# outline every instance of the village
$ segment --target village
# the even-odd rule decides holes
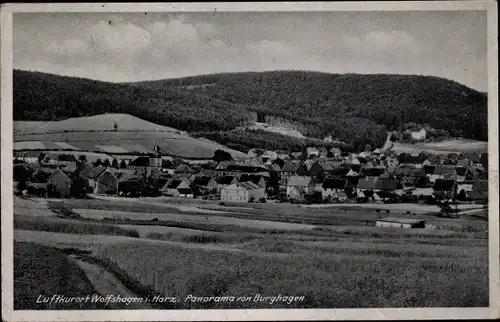
[[[230,154],[221,150],[216,151],[213,160],[185,160],[162,155],[159,147],[155,146],[154,151],[140,155],[117,153],[102,154],[79,151],[56,151],[27,150],[14,152],[14,189],[17,194],[47,198],[81,198],[89,194],[131,197],[150,197],[165,196],[181,198],[196,198],[244,203],[282,202],[315,204],[324,203],[410,203],[429,204],[470,203],[487,204],[487,153],[465,153],[433,154],[427,152],[398,154],[386,148],[369,150],[359,153],[350,153],[334,147],[329,149],[310,147],[298,152],[252,149],[248,153],[248,158],[241,160],[233,160]],[[415,130],[411,137],[416,141],[422,140],[422,130]]]

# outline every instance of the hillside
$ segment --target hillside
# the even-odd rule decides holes
[[[212,141],[194,138],[176,129],[165,127],[125,114],[106,114],[89,117],[72,118],[61,121],[40,122],[14,121],[14,136],[15,146],[19,148],[32,149],[46,146],[50,141],[88,151],[114,153],[145,153],[152,152],[155,144],[159,146],[162,154],[190,158],[211,158],[217,149],[222,149],[227,151],[237,158],[246,158],[245,154],[225,147]],[[114,124],[117,124],[117,131],[114,130]]]
[[[353,149],[360,150],[367,144],[382,146],[387,131],[408,123],[426,123],[435,128],[448,130],[451,136],[487,141],[487,95],[446,79],[434,77],[407,75],[377,75],[337,74],[291,71],[256,72],[206,75],[176,79],[122,84],[115,84],[82,79],[15,70],[14,75],[14,120],[61,120],[69,117],[93,115],[103,113],[127,113],[155,123],[189,132],[199,132],[206,137],[217,138],[223,131],[231,139],[231,129],[264,121],[269,117],[289,120],[298,126],[304,136],[321,139],[328,136],[350,144]],[[251,141],[253,133],[249,131],[247,140]],[[270,138],[277,137],[272,133],[268,133]],[[245,151],[247,146],[241,146],[240,150]]]

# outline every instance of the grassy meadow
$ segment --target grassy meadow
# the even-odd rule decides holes
[[[142,200],[140,204],[101,200],[69,200],[65,203],[51,202],[48,206],[60,216],[66,215],[71,218],[29,216],[31,212],[18,213],[15,217],[15,240],[39,244],[50,247],[84,249],[89,252],[88,258],[110,271],[125,285],[139,294],[159,294],[176,297],[181,301],[175,305],[165,304],[164,308],[290,308],[433,307],[467,307],[488,305],[488,255],[487,222],[479,219],[434,219],[452,223],[457,227],[468,224],[482,227],[484,231],[380,228],[365,225],[365,221],[377,219],[381,214],[375,210],[359,209],[310,209],[289,205],[258,204],[239,206],[190,201],[189,207],[179,211],[179,204],[160,199],[160,201]],[[304,296],[304,300],[290,304],[248,301],[235,303],[221,302],[195,303],[183,300],[190,294],[196,296],[270,296],[283,295]],[[266,227],[270,221],[285,224],[297,224],[292,230]],[[128,218],[109,216],[113,214],[136,213]],[[209,213],[196,210],[213,209],[219,212]],[[91,216],[86,219],[85,208]],[[432,220],[432,215],[428,213],[426,219]],[[154,215],[157,220],[151,220],[150,215]]]
[[[53,248],[30,243],[14,242],[14,310],[39,310],[43,309],[58,310],[64,310],[70,307],[64,303],[36,303],[39,295],[51,296],[55,294],[63,295],[67,297],[77,297],[89,294],[95,294],[93,287],[82,270],[64,254]],[[72,309],[102,309],[105,307],[98,303],[86,302],[88,303],[77,303],[73,305]]]

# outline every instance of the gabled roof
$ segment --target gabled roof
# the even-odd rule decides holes
[[[456,181],[451,179],[437,179],[435,182],[433,187],[434,191],[454,191],[454,190],[456,186]]]
[[[199,186],[207,186],[210,182],[212,179],[212,177],[204,176],[202,177],[198,177],[194,179],[193,184]]]
[[[341,161],[328,161],[326,162],[320,162],[319,164],[325,172],[326,171],[333,171],[343,164],[343,162]]]
[[[307,176],[291,176],[288,181],[287,184],[287,186],[299,186],[306,187],[310,185],[311,183],[311,178]]]
[[[287,162],[283,167],[281,170],[283,172],[297,172],[298,168],[299,170],[300,165],[299,163],[295,163]]]
[[[262,187],[251,182],[238,182],[224,187],[221,189],[230,189],[241,188],[247,190],[261,189]]]
[[[106,167],[101,165],[98,166],[93,168],[90,173],[88,177],[88,178],[93,179],[95,179],[99,177],[106,169]]]
[[[184,181],[177,179],[173,179],[171,180],[166,184],[166,188],[171,189],[175,189]]]
[[[343,189],[345,188],[347,184],[347,180],[346,179],[334,178],[327,178],[323,183],[322,187],[324,188],[322,189]]]
[[[263,178],[262,176],[254,175],[242,174],[238,181],[241,182],[251,182],[255,184],[259,185],[259,183]]]
[[[234,176],[220,176],[215,179],[217,183],[217,184],[222,185],[228,185],[232,183],[235,178]]]
[[[69,179],[68,175],[63,171],[60,169],[58,169],[56,170],[50,174],[51,175],[47,178],[47,182],[48,181],[57,174],[60,173],[64,175],[65,177]]]

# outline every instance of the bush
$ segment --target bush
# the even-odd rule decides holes
[[[262,203],[266,203],[267,202],[265,198],[261,198],[260,201]]]

